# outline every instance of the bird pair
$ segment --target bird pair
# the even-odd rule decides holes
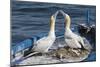
[[[71,48],[80,48],[91,49],[91,46],[90,46],[86,44],[84,44],[84,42],[81,36],[78,35],[72,32],[70,28],[71,21],[70,16],[63,11],[61,10],[58,11],[54,14],[51,16],[50,21],[50,30],[47,36],[45,36],[42,38],[34,42],[34,45],[37,45],[33,47],[33,50],[37,52],[45,53],[48,52],[48,51],[55,41],[56,40],[55,31],[55,24],[56,18],[59,12],[64,16],[65,20],[65,31],[64,36],[66,44],[66,46],[70,47]]]

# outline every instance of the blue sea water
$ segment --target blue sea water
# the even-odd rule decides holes
[[[65,4],[49,3],[33,2],[16,1],[11,1],[11,39],[12,39],[11,43],[14,44],[18,43],[26,39],[30,38],[35,35],[39,33],[48,33],[49,29],[50,16],[56,12],[56,11],[61,10],[62,10],[67,13],[71,16],[71,20],[72,24],[71,25],[71,29],[74,31],[78,31],[75,29],[77,26],[77,24],[85,24],[91,26],[93,23],[95,26],[96,20],[96,7],[94,6],[84,5],[86,6],[78,5]],[[63,34],[64,32],[64,18],[60,13],[57,17],[56,24],[56,33],[57,35],[62,32]],[[94,52],[90,58],[90,59],[88,58],[90,61],[95,60],[95,50]],[[87,19],[87,11],[89,11],[89,16]],[[87,21],[89,18],[89,22]]]

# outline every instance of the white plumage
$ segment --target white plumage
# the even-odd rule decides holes
[[[56,17],[58,13],[58,11],[53,15],[51,16],[50,23],[50,30],[48,34],[48,36],[46,36],[40,39],[33,44],[37,45],[33,47],[33,49],[34,51],[43,53],[48,52],[49,49],[53,44],[56,38],[55,33],[55,23]]]
[[[34,47],[34,51],[41,52],[41,53],[48,52],[48,49],[51,47],[55,40],[55,37],[51,37],[47,36],[49,37],[44,37],[37,41],[36,44],[37,46]]]
[[[83,45],[84,47],[84,43],[82,38],[74,33],[70,30],[66,30],[65,35],[65,41],[68,46],[72,48],[82,48]]]

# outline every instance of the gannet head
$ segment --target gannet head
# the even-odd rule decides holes
[[[51,16],[51,21],[54,22],[55,22],[57,16],[59,12],[58,10],[56,13]]]
[[[55,25],[55,21],[58,14],[58,10],[56,13],[51,16],[50,20],[50,24],[51,30],[54,30]]]
[[[50,21],[50,30],[49,34],[50,36],[53,35],[51,36],[55,35],[55,21],[59,11],[56,12],[56,13],[51,16]]]
[[[50,24],[51,28],[55,27],[55,21],[58,14],[58,10],[56,13],[51,16],[50,20]]]
[[[63,16],[64,16],[66,24],[66,28],[70,28],[70,26],[71,20],[69,15],[64,12],[64,11],[60,10],[59,13],[60,11]]]
[[[70,16],[63,11],[61,10],[58,12],[62,12],[61,13],[67,21],[68,20],[70,19]]]

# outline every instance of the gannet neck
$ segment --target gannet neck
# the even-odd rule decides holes
[[[49,36],[51,36],[55,35],[55,20],[53,16],[51,16],[50,23],[50,27]]]
[[[67,30],[68,29],[69,31],[70,28],[71,20],[69,15],[67,14],[66,13],[65,20],[65,29]]]

